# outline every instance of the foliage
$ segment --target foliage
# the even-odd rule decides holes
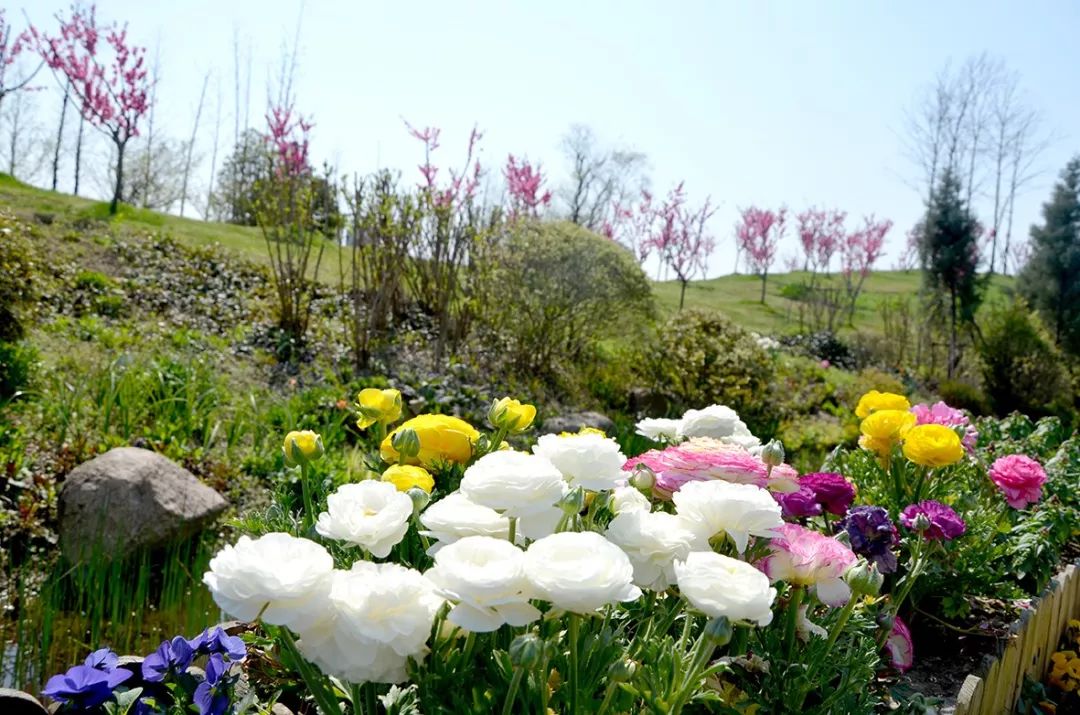
[[[24,330],[23,321],[25,317],[22,312],[32,304],[37,295],[36,284],[38,256],[30,237],[29,227],[7,212],[0,212],[0,340],[12,341],[22,337]]]
[[[29,385],[37,358],[37,350],[29,343],[24,341],[10,342],[0,340],[0,408]]]
[[[821,331],[816,333],[806,334],[797,334],[781,337],[781,343],[798,353],[821,361],[827,366],[835,366],[842,369],[853,370],[860,366],[858,358],[852,348],[834,333],[827,331]]]

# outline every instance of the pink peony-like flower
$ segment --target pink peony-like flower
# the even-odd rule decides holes
[[[691,481],[722,480],[730,482],[750,484],[780,492],[797,491],[798,472],[785,463],[772,468],[771,473],[761,458],[752,454],[743,448],[714,439],[701,437],[691,439],[681,444],[670,446],[662,450],[651,450],[627,461],[623,467],[623,471],[631,471],[639,464],[645,465],[656,474],[654,492],[658,498],[668,500],[684,484]]]
[[[915,531],[920,531],[927,540],[951,540],[964,534],[966,530],[966,525],[962,518],[949,506],[935,500],[925,500],[905,507],[900,516],[900,522],[905,528]],[[925,519],[924,528],[920,529],[919,518]]]
[[[769,543],[771,553],[758,563],[759,568],[774,582],[785,581],[792,584],[813,587],[819,599],[829,606],[843,606],[851,596],[850,588],[843,579],[843,575],[858,559],[849,547],[835,539],[795,524],[785,524],[773,530],[777,535]]]
[[[1040,501],[1042,494],[1042,485],[1048,480],[1045,471],[1039,463],[1023,455],[1015,454],[998,458],[992,465],[989,471],[989,476],[1002,492],[1010,506],[1017,509],[1023,509],[1030,503]]]
[[[959,429],[963,447],[972,454],[978,438],[978,434],[968,417],[962,410],[950,407],[943,400],[931,405],[923,403],[917,404],[910,408],[910,412],[916,416],[916,425],[931,424],[936,424]]]
[[[814,494],[817,502],[821,505],[823,509],[835,515],[843,516],[853,502],[856,492],[855,486],[839,473],[808,473],[799,478],[799,486],[810,489]]]
[[[810,489],[801,485],[797,491],[786,493],[774,493],[773,497],[782,508],[782,515],[785,520],[792,520],[817,516],[822,514],[822,505],[817,501],[816,494]]]
[[[913,642],[910,630],[898,615],[894,620],[892,629],[885,645],[885,649],[892,667],[902,673],[910,669],[913,664],[914,658]]]

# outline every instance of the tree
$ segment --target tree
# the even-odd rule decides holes
[[[786,228],[787,208],[782,208],[776,211],[751,206],[740,210],[740,220],[735,226],[736,244],[744,254],[751,269],[761,277],[761,303],[765,304],[767,276],[769,268],[774,263],[779,245]]]
[[[570,181],[557,191],[564,206],[566,220],[597,232],[604,233],[605,226],[612,226],[618,221],[617,212],[635,201],[642,190],[648,188],[648,180],[645,174],[647,159],[643,153],[625,149],[609,149],[600,147],[591,129],[584,125],[576,124],[571,126],[562,141],[562,148],[570,166]]]
[[[30,89],[29,84],[41,67],[40,62],[32,71],[20,73],[13,76],[9,73],[14,72],[15,64],[22,52],[26,50],[32,38],[31,34],[27,30],[15,35],[13,26],[6,21],[6,10],[0,7],[0,106],[7,96],[22,90]]]
[[[128,40],[126,26],[98,27],[94,7],[87,10],[75,5],[67,19],[58,16],[60,35],[52,38],[31,27],[31,32],[39,52],[48,66],[70,84],[71,90],[79,102],[83,118],[104,133],[114,145],[116,151],[115,184],[109,212],[114,215],[123,196],[125,150],[130,140],[139,135],[138,124],[151,105],[148,100],[149,84],[148,73],[145,67],[145,48],[133,45]],[[110,52],[106,59],[100,40],[103,35]]]
[[[708,258],[715,248],[715,240],[707,230],[706,223],[716,211],[708,197],[699,208],[693,208],[688,205],[681,182],[656,209],[653,223],[654,229],[650,242],[659,255],[662,262],[672,270],[680,284],[680,311],[684,307],[685,293],[689,282],[698,274],[705,276]]]
[[[982,299],[983,284],[977,273],[979,258],[978,242],[982,230],[961,193],[961,184],[953,170],[947,167],[935,192],[921,231],[920,257],[924,275],[925,286],[939,301],[946,299],[950,334],[947,374],[952,379],[959,360],[957,336],[960,327],[973,324],[975,313]]]
[[[1043,226],[1032,226],[1030,232],[1031,255],[1020,276],[1021,290],[1046,324],[1051,327],[1057,344],[1074,354],[1080,354],[1080,282],[1077,278],[1080,273],[1080,155],[1067,163],[1053,189],[1050,199],[1043,206]]]
[[[849,323],[853,321],[857,301],[866,279],[872,268],[881,257],[884,251],[884,238],[893,225],[891,220],[878,220],[872,215],[865,218],[861,228],[846,235],[842,242],[841,255],[841,269],[848,301],[848,315]]]
[[[511,220],[521,217],[537,218],[539,208],[550,204],[552,197],[551,191],[542,190],[544,179],[539,165],[534,167],[525,159],[516,159],[511,153],[508,157],[504,172],[509,200],[508,215]]]
[[[828,274],[833,256],[841,248],[845,234],[844,224],[847,212],[836,210],[820,210],[812,208],[797,215],[796,231],[804,254],[803,270],[811,272],[811,283],[819,271]]]
[[[263,134],[253,129],[248,129],[241,133],[239,142],[235,145],[232,153],[224,159],[216,181],[216,188],[211,199],[214,217],[218,220],[241,225],[254,226],[256,222],[254,206],[256,185],[259,179],[267,173],[270,161],[266,149],[266,139]]]
[[[183,173],[185,162],[189,150],[188,143],[159,138],[153,145],[146,143],[133,144],[130,150],[131,165],[143,167],[143,171],[134,172],[127,182],[126,199],[130,204],[157,210],[168,210],[182,199],[183,191]]]

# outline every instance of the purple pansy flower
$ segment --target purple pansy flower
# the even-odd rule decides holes
[[[190,648],[199,654],[206,654],[221,653],[228,656],[231,661],[240,661],[246,657],[246,647],[242,639],[236,636],[230,636],[219,625],[204,631],[189,642]]]
[[[108,671],[89,665],[78,665],[68,669],[65,673],[52,676],[41,693],[61,703],[71,704],[76,707],[86,709],[95,707],[109,700],[115,688],[132,676],[131,672],[125,669],[114,668]]]
[[[206,679],[197,686],[193,698],[194,702],[198,709],[199,715],[223,715],[229,707],[230,701],[228,691],[223,682],[223,678],[229,667],[220,653],[215,653],[210,656],[205,669]]]
[[[854,552],[873,562],[881,573],[891,573],[896,571],[898,565],[896,556],[891,549],[898,541],[896,529],[884,508],[876,506],[858,506],[848,509],[846,517],[839,523],[839,529],[846,532]]]
[[[907,506],[900,515],[900,522],[906,528],[916,531],[920,531],[927,540],[951,540],[965,533],[966,525],[960,516],[950,507],[940,502],[933,500],[926,500]],[[925,524],[918,524],[919,517],[925,518]]]
[[[846,513],[853,501],[856,493],[855,486],[840,474],[836,473],[808,473],[799,478],[799,485],[812,491],[816,500],[824,510],[835,515],[842,516]]]
[[[143,679],[147,682],[161,682],[168,676],[170,672],[177,673],[185,672],[195,656],[195,651],[187,640],[181,636],[176,636],[170,641],[163,641],[157,650],[144,658],[140,668]]]
[[[118,655],[109,648],[102,648],[91,653],[84,661],[85,666],[108,672],[114,671],[118,664]]]
[[[774,492],[773,496],[782,508],[782,517],[788,520],[792,520],[817,516],[822,513],[822,506],[818,501],[815,494],[811,489],[801,485],[796,492],[784,493]]]

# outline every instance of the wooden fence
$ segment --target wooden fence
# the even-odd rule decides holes
[[[999,657],[988,660],[982,676],[968,675],[961,687],[955,711],[956,715],[1012,715],[1026,676],[1036,680],[1042,680],[1047,670],[1051,654],[1055,651],[1069,618],[1080,618],[1080,572],[1075,565],[1070,565],[1054,577],[1044,594],[1035,602],[1033,611],[1027,611],[1013,626],[1008,640]]]

